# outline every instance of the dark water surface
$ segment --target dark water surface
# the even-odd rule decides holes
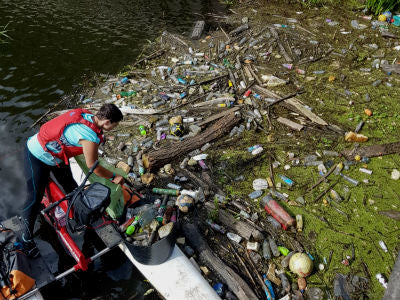
[[[157,36],[164,30],[175,32],[189,32],[195,20],[200,19],[199,15],[211,12],[220,12],[223,8],[217,1],[153,0],[111,0],[107,1],[93,0],[11,0],[0,0],[0,29],[8,23],[8,34],[13,38],[6,44],[0,44],[0,178],[1,182],[0,199],[0,220],[17,214],[25,198],[25,184],[22,171],[22,150],[27,137],[36,132],[28,127],[63,95],[71,92],[75,84],[79,84],[83,75],[94,72],[115,74],[123,66],[135,60],[143,45]],[[127,271],[118,271],[108,276],[106,281],[114,291],[107,299],[128,299],[132,295],[123,294],[126,288],[114,283],[122,279],[115,274],[124,273],[126,278]],[[89,293],[96,297],[100,297],[105,288],[100,275],[94,279],[98,281],[98,286],[94,285]],[[127,284],[132,291],[140,289],[140,281]],[[62,289],[59,294],[52,299],[64,299]],[[138,276],[130,273],[128,278]],[[119,268],[130,268],[122,264]],[[96,288],[100,289],[96,296]]]

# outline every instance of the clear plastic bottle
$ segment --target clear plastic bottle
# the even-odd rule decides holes
[[[271,251],[269,243],[267,239],[266,238],[263,242],[263,257],[266,259],[271,259],[272,255],[271,256]]]
[[[143,211],[140,216],[138,222],[139,224],[142,228],[149,224],[156,216],[157,215],[157,211],[151,207],[149,207],[149,208]]]
[[[268,237],[268,239],[269,245],[273,255],[276,257],[280,256],[280,251],[279,251],[275,241],[272,237]]]
[[[238,235],[234,233],[230,232],[228,232],[227,235],[228,238],[233,241],[237,243],[241,243],[240,242],[242,239],[243,238]]]

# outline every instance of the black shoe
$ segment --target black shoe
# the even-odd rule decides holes
[[[36,245],[36,243],[32,240],[27,240],[23,239],[22,243],[23,247],[22,250],[28,257],[32,258],[36,258],[40,256],[40,254],[39,250]]]

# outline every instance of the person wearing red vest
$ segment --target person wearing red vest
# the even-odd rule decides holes
[[[104,104],[95,115],[84,109],[73,109],[49,121],[41,126],[38,133],[29,138],[25,148],[24,171],[27,184],[27,197],[22,212],[23,219],[26,229],[23,235],[24,250],[32,257],[38,256],[39,252],[33,240],[33,234],[34,224],[39,211],[45,188],[51,174],[62,187],[66,193],[72,192],[77,186],[72,174],[69,164],[69,158],[82,154],[84,155],[87,167],[91,168],[98,158],[98,149],[104,138],[103,131],[109,131],[116,127],[123,117],[118,107],[112,104]],[[124,184],[124,178],[99,165],[94,172],[97,176],[107,178],[118,184]]]

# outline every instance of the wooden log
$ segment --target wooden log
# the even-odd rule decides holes
[[[354,160],[356,155],[360,155],[362,157],[374,157],[392,154],[399,153],[400,153],[400,142],[395,142],[393,143],[383,144],[357,148],[356,150],[352,149],[347,149],[341,152],[348,160]]]
[[[196,21],[196,22],[193,29],[191,36],[192,39],[195,40],[199,39],[201,36],[205,26],[205,21]]]
[[[221,277],[224,282],[229,288],[236,296],[240,300],[253,300],[258,299],[252,290],[244,280],[233,270],[224,263],[221,259],[216,256],[210,248],[207,243],[203,238],[196,225],[187,223],[185,223],[182,228],[184,234],[186,238],[193,247],[198,253],[199,258],[201,262],[207,265],[216,274]]]
[[[245,222],[240,220],[236,220],[231,214],[227,212],[222,209],[218,209],[218,220],[226,227],[231,229],[244,238],[248,240],[252,237],[258,240],[263,240],[264,236],[261,232]],[[215,209],[213,202],[206,202],[204,206],[209,213]]]
[[[284,125],[289,127],[294,130],[301,131],[304,127],[303,125],[296,123],[288,119],[281,117],[280,117],[276,120],[280,123]]]
[[[240,108],[239,106],[235,106],[235,107],[229,109],[217,114],[215,114],[206,119],[198,124],[199,127],[203,126],[207,124],[223,117],[227,115],[235,112],[239,110],[240,110]]]
[[[225,134],[230,131],[232,127],[236,125],[240,121],[240,117],[236,116],[232,113],[222,118],[203,132],[191,138],[186,139],[186,140],[173,143],[170,145],[160,148],[159,150],[151,151],[143,155],[143,163],[145,167],[151,170],[164,165],[179,157],[186,155],[189,152],[199,148],[205,144],[223,136]]]

